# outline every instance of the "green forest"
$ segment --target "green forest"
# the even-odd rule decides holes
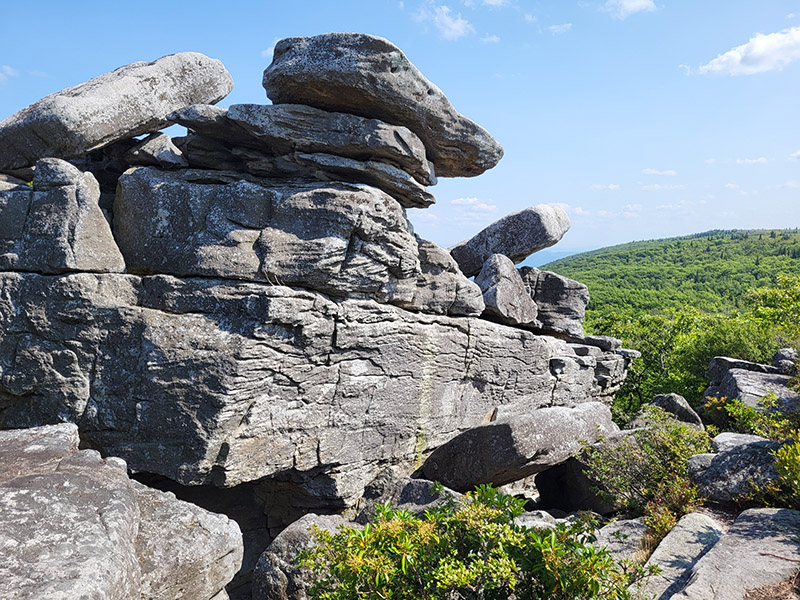
[[[741,307],[746,290],[772,285],[777,274],[800,274],[800,229],[784,230],[716,230],[682,237],[633,242],[582,253],[558,260],[541,267],[580,281],[589,287],[591,298],[589,313],[595,316],[609,311],[637,313],[678,309],[689,306],[705,311],[720,312]]]
[[[623,389],[617,394],[614,407],[617,419],[621,424],[656,394],[674,392],[683,395],[696,407],[704,403],[703,392],[708,384],[704,371],[713,357],[722,355],[768,364],[774,352],[781,347],[800,346],[800,230],[785,230],[714,231],[676,238],[636,242],[592,251],[552,262],[542,268],[579,280],[589,287],[591,297],[585,324],[586,333],[610,335],[620,338],[625,346],[640,351],[643,357],[633,362]]]

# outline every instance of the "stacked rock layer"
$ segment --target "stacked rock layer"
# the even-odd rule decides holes
[[[537,410],[608,401],[624,380],[629,355],[615,339],[584,337],[581,323],[588,296],[585,286],[552,273],[514,267],[532,252],[556,243],[570,225],[562,209],[541,204],[511,215],[448,251],[414,234],[405,209],[431,206],[437,176],[475,176],[497,164],[503,148],[482,128],[465,117],[388,40],[360,34],[329,34],[281,41],[263,82],[273,105],[214,106],[233,86],[220,62],[191,52],[131,65],[43,99],[0,123],[0,350],[0,428],[24,428],[67,421],[79,425],[82,443],[108,456],[122,457],[133,471],[162,475],[185,485],[233,486],[274,478],[301,487],[313,506],[341,509],[353,506],[369,483],[387,467],[406,475],[419,468],[433,451],[484,423],[551,424],[561,417],[529,417]],[[587,423],[605,419],[607,408],[568,414],[576,436],[586,435]],[[157,131],[171,122],[187,126],[187,136],[173,139]],[[502,471],[504,480],[536,471],[523,456],[518,469]],[[557,440],[565,450],[576,440]],[[524,456],[537,450],[522,443]]]

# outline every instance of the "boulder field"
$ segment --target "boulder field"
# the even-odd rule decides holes
[[[635,354],[610,338],[585,336],[581,324],[588,299],[586,286],[553,273],[515,266],[532,252],[555,244],[570,226],[562,208],[541,204],[511,214],[449,250],[416,236],[405,209],[430,207],[437,177],[477,176],[501,160],[502,147],[487,131],[457,112],[447,98],[390,41],[357,33],[281,40],[262,80],[273,105],[214,106],[232,89],[232,79],[219,61],[191,52],[131,65],[46,97],[0,123],[0,430],[0,461],[11,469],[1,474],[0,596],[46,599],[66,596],[220,599],[242,593],[262,552],[277,533],[308,512],[355,516],[365,491],[377,481],[426,474],[462,490],[483,482],[508,483],[564,462],[586,442],[614,429],[608,406]],[[187,136],[172,138],[159,131],[173,122],[187,127]],[[68,563],[72,583],[60,585]]]

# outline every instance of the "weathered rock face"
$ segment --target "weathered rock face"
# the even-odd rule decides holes
[[[589,300],[589,294],[587,286],[569,278],[547,271],[542,271],[533,267],[524,267],[519,270],[521,278],[529,294],[537,306],[538,312],[537,316],[543,330],[554,334],[563,335],[575,338],[583,338],[584,334],[582,325]]]
[[[129,480],[125,462],[116,458],[102,459],[95,450],[78,450],[78,430],[74,424],[64,424],[0,433],[0,461],[4,467],[0,475],[0,596],[36,600],[87,598],[169,600],[183,598],[210,599],[221,591],[239,567],[241,559],[241,541],[238,527],[224,516],[212,514]]]
[[[475,278],[475,282],[481,289],[487,313],[502,322],[512,325],[537,325],[537,307],[527,290],[517,270],[509,258],[501,254],[494,254],[484,264],[480,272]]]
[[[679,593],[672,596],[670,600],[744,600],[748,591],[766,585],[774,585],[791,579],[797,572],[796,558],[800,550],[800,544],[797,539],[797,532],[800,528],[800,512],[786,509],[750,509],[740,514],[730,529],[694,566],[687,586]]]
[[[221,62],[192,51],[162,57],[155,61],[134,63],[44,98],[0,123],[0,171],[31,166],[39,159],[49,157],[72,158],[120,140],[159,130],[168,125],[167,115],[181,108],[198,103],[213,104],[225,97],[233,88],[233,81]]]
[[[149,136],[130,150],[125,156],[126,160],[132,165],[155,166],[165,169],[175,169],[189,166],[188,162],[181,152],[174,144],[169,136],[163,133],[156,133]]]
[[[718,385],[709,387],[703,394],[707,397],[717,397],[736,398],[748,405],[755,407],[768,394],[775,394],[789,410],[800,408],[800,395],[788,386],[791,376],[777,373],[760,373],[752,370],[734,368],[727,371]]]
[[[395,45],[383,38],[362,34],[332,33],[304,38],[287,38],[276,43],[273,61],[264,73],[263,84],[273,104],[303,104],[327,110],[356,114],[407,127],[422,139],[439,177],[475,176],[496,165],[503,153],[501,146],[482,128],[457,112],[439,88],[426,79]]]
[[[719,541],[726,529],[723,525],[708,515],[694,512],[683,516],[652,553],[645,566],[658,565],[661,571],[648,579],[642,590],[644,597],[653,597],[659,600],[667,600],[684,588],[695,564]]]
[[[656,395],[647,405],[660,408],[682,423],[701,431],[705,429],[701,419],[682,396],[674,393]],[[650,425],[646,409],[636,414],[632,420],[625,426],[629,429],[633,429],[646,427]]]
[[[124,457],[134,470],[160,473],[185,484],[215,483],[229,486],[288,471],[304,474],[303,485],[322,502],[352,502],[383,464],[409,464],[461,432],[481,423],[496,408],[499,418],[524,416],[533,408],[608,398],[622,383],[625,359],[611,352],[592,357],[576,355],[582,347],[489,322],[422,315],[367,301],[333,302],[320,295],[277,286],[204,279],[78,274],[64,277],[0,274],[0,366],[0,426],[19,427],[69,419],[80,424],[88,442],[106,454]],[[616,364],[614,377],[606,368]]]
[[[114,240],[109,226],[99,206],[100,190],[92,174],[81,172],[67,162],[57,159],[43,159],[38,162],[32,188],[25,186],[0,192],[0,270],[32,271],[46,273],[62,273],[72,271],[119,272],[124,270],[125,264]]]
[[[532,475],[565,461],[580,450],[582,441],[589,443],[596,441],[599,436],[616,430],[608,407],[599,403],[585,403],[572,408],[556,407],[539,409],[528,414],[501,419],[468,430],[435,450],[422,466],[421,472],[425,478],[439,482],[457,491],[466,491],[480,484],[490,483],[500,485]]]
[[[774,451],[781,447],[781,442],[757,441],[739,445],[716,454],[700,454],[691,457],[688,462],[689,476],[698,487],[700,495],[714,501],[722,503],[733,503],[743,500],[754,491],[756,486],[762,486],[778,477],[774,466],[775,460]]]
[[[510,214],[490,225],[474,236],[450,248],[451,253],[466,277],[477,275],[485,262],[494,254],[504,254],[515,263],[519,263],[533,253],[553,245],[563,237],[570,225],[568,216],[562,208],[555,206],[540,204]]]
[[[647,527],[640,516],[639,518],[613,521],[598,530],[596,534],[597,538],[593,545],[607,548],[616,561],[629,560],[634,561],[646,554],[643,548]]]

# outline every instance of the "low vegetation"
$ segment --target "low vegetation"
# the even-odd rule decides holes
[[[513,519],[523,513],[523,501],[503,494],[489,486],[481,486],[458,503],[451,500],[419,517],[385,506],[379,507],[375,520],[362,529],[343,527],[334,533],[318,529],[312,530],[317,545],[302,555],[301,562],[312,574],[311,597],[323,600],[354,600],[360,598],[404,600],[472,599],[505,600],[511,597],[521,600],[626,600],[637,597],[628,588],[647,575],[641,567],[615,562],[606,549],[593,546],[592,523],[579,520],[552,530],[526,529],[515,524]]]

